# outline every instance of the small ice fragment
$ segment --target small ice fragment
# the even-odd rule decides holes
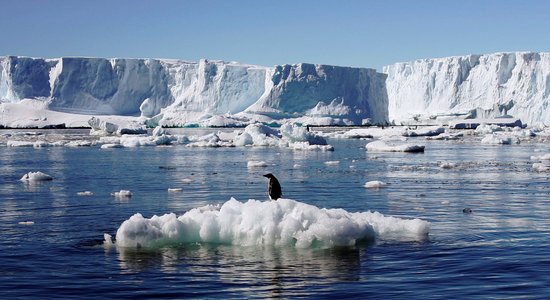
[[[293,168],[298,168],[302,166],[299,164],[295,164],[294,163]]]
[[[267,163],[264,161],[248,161],[247,166],[248,168],[261,167],[267,167]]]
[[[185,179],[180,180],[184,183],[188,183],[187,184],[192,182],[192,179],[185,178]]]
[[[456,167],[457,165],[454,163],[448,162],[444,162],[440,164],[439,167],[443,169],[451,169]]]
[[[22,222],[18,222],[18,224],[23,225],[34,225],[34,222],[32,221],[20,221]]]
[[[49,181],[54,179],[51,176],[39,171],[35,172],[29,172],[23,176],[20,180],[23,181]]]
[[[184,190],[181,188],[168,188],[168,192],[180,192]]]
[[[444,200],[440,202],[442,203],[440,204],[447,205],[450,203],[448,200]]]
[[[374,181],[370,181],[365,183],[364,187],[367,188],[381,188],[387,186],[387,183],[385,183],[381,181],[376,180]]]
[[[89,191],[84,191],[80,192],[75,193],[79,196],[89,196],[93,195],[93,192]]]
[[[121,190],[117,192],[114,192],[112,195],[116,196],[114,197],[124,198],[128,198],[132,196],[132,195],[131,191],[127,190]]]
[[[104,233],[104,245],[107,246],[113,246],[114,244],[112,240],[112,236],[110,234]]]
[[[324,165],[330,166],[334,166],[339,164],[341,162],[339,161],[328,161],[324,162],[326,164]]]

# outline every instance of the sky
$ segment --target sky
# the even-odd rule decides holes
[[[500,52],[519,51],[550,52],[550,0],[378,0],[280,0],[274,1],[252,0],[132,0],[0,0],[0,56],[9,55],[55,58],[64,56],[143,58],[165,58],[197,61],[202,58],[268,66],[303,62],[382,69],[385,65],[417,59]]]

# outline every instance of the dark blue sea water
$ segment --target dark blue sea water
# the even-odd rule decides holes
[[[476,141],[428,141],[417,139],[427,147],[424,154],[366,153],[363,140],[330,140],[335,152],[297,151],[278,148],[188,148],[183,146],[110,149],[83,147],[15,148],[0,146],[0,290],[2,299],[59,298],[264,298],[271,297],[432,299],[545,298],[550,294],[550,175],[533,171],[530,156],[550,153],[550,145],[533,143],[503,146],[483,145]],[[429,240],[420,242],[378,241],[367,245],[326,249],[298,249],[291,247],[248,247],[208,244],[186,244],[153,250],[120,250],[102,247],[104,233],[114,235],[121,223],[137,212],[147,217],[173,212],[179,215],[195,207],[226,202],[231,196],[242,202],[250,199],[267,200],[265,178],[260,175],[268,171],[276,174],[282,184],[285,197],[321,207],[342,208],[351,212],[371,210],[402,218],[419,218],[432,222]],[[54,177],[53,181],[30,185],[18,181],[26,172],[39,170]],[[364,182],[378,180],[390,183],[385,189],[363,189]],[[266,168],[247,168],[247,160],[262,160],[272,165]],[[132,190],[133,197],[125,199],[114,198],[111,193],[122,189]],[[455,167],[446,170],[440,167],[441,162],[455,162]],[[181,193],[168,193],[167,188],[184,188]],[[93,196],[76,196],[80,191],[93,191]],[[341,161],[336,165],[325,165],[325,161]],[[469,214],[462,213],[466,206],[473,211]]]

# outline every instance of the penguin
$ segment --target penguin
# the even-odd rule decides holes
[[[271,200],[276,200],[280,198],[281,198],[282,194],[281,186],[279,182],[276,177],[272,174],[268,173],[262,176],[269,178],[268,189],[268,193]]]

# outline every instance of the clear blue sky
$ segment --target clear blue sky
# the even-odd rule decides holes
[[[172,58],[196,61],[201,58],[216,59],[269,66],[277,64],[304,62],[378,68],[396,62],[425,58],[510,51],[550,51],[550,1],[538,0],[371,0],[279,0],[273,1],[251,0],[212,0],[180,1],[158,0],[153,1],[127,0],[0,0],[0,55],[16,55],[40,57],[82,56],[101,57],[156,58]]]

